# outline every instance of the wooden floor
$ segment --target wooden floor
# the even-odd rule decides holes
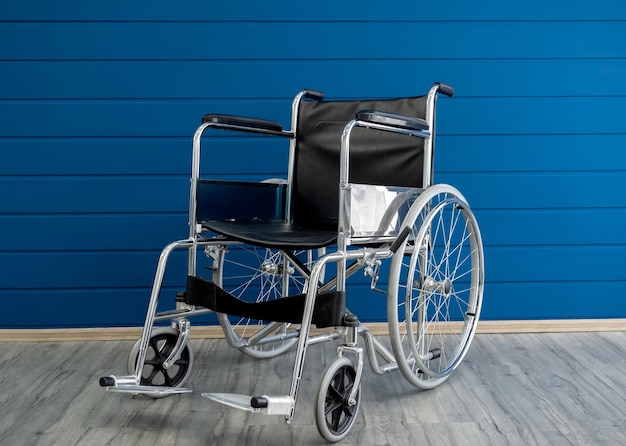
[[[110,374],[124,374],[131,341],[0,343],[0,445],[251,445],[324,444],[315,427],[312,404],[323,366],[335,356],[332,344],[310,347],[295,419],[290,426],[282,418],[251,414],[228,409],[202,398],[200,394],[206,391],[222,392],[284,394],[288,389],[293,354],[262,361],[249,358],[229,348],[223,340],[196,340],[191,341],[195,354],[195,363],[189,385],[195,392],[157,400],[107,392],[98,386],[97,377]],[[465,360],[456,373],[440,387],[426,392],[413,389],[397,371],[380,377],[366,365],[360,414],[350,434],[341,444],[375,445],[626,445],[626,332],[596,332],[588,333],[515,334],[478,334]]]

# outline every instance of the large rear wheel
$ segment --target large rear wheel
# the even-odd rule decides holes
[[[390,269],[388,301],[388,318],[392,347],[402,373],[412,385],[425,389],[433,388],[445,381],[461,362],[467,352],[475,333],[481,309],[484,277],[483,247],[477,221],[463,196],[453,187],[446,185],[435,185],[425,190],[413,204],[402,226],[411,228],[409,234],[393,256]]]

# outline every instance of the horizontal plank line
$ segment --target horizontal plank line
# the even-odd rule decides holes
[[[506,249],[512,247],[519,249],[528,249],[532,250],[539,249],[544,249],[557,248],[561,250],[575,250],[582,247],[589,248],[600,247],[613,248],[620,249],[626,247],[626,244],[620,244],[608,243],[606,244],[574,244],[576,245],[568,244],[564,245],[556,244],[541,244],[507,245],[500,245],[496,246],[486,245],[486,246],[497,249]]]
[[[146,248],[141,248],[139,249],[99,249],[79,250],[75,249],[71,250],[63,249],[65,250],[47,250],[43,249],[33,250],[0,250],[0,255],[31,255],[34,253],[44,255],[56,255],[60,254],[64,256],[67,255],[103,254],[109,254],[113,253],[118,254],[156,253],[160,253],[163,248],[156,248],[152,249]],[[182,251],[186,248],[180,248],[179,251]],[[184,237],[180,238],[184,240]]]
[[[446,137],[477,138],[484,138],[495,137],[499,138],[536,137],[578,137],[587,136],[591,137],[614,136],[625,136],[626,132],[589,132],[582,131],[578,132],[547,132],[541,133],[537,132],[519,133],[515,132],[503,133],[453,133],[439,132],[436,134],[437,138]],[[0,136],[0,143],[4,140],[26,141],[31,140],[54,140],[58,139],[77,140],[90,140],[127,139],[131,140],[142,139],[154,139],[167,138],[184,140],[185,139],[191,140],[192,132],[188,135],[170,135],[158,136],[145,134],[125,135],[109,135],[103,134],[81,135],[66,135],[56,136],[52,135],[32,136],[28,135],[20,136]],[[206,137],[226,138],[238,137],[224,134],[224,136],[215,134]],[[250,140],[259,136],[250,136]],[[359,99],[368,100],[370,98],[357,98]]]
[[[626,211],[626,207],[622,206],[600,206],[596,207],[560,207],[538,208],[525,207],[515,208],[500,207],[496,208],[484,208],[472,207],[472,211],[480,210],[482,214],[505,214],[509,215],[514,214],[537,214],[552,215],[576,213],[595,213],[599,211],[612,213],[616,212],[621,213]]]
[[[163,250],[160,248],[148,249],[150,248],[127,249],[66,249],[60,250],[58,249],[48,250],[40,248],[34,249],[8,250],[0,250],[0,255],[31,255],[35,253],[38,255],[85,255],[111,253],[119,254],[144,253],[159,253]],[[540,249],[575,250],[587,248],[599,248],[620,249],[625,248],[626,244],[607,243],[601,244],[588,244],[582,243],[574,244],[570,243],[556,244],[493,244],[485,243],[483,248],[491,250],[500,249],[533,250]],[[575,280],[568,280],[567,283],[578,282]],[[180,252],[186,248],[179,248]],[[553,282],[551,281],[544,281],[547,283]],[[181,236],[181,241],[185,238]],[[543,281],[537,283],[545,283]],[[558,282],[564,282],[560,280]]]
[[[488,288],[491,285],[502,284],[520,286],[518,285],[531,286],[547,284],[553,285],[556,284],[584,284],[588,285],[605,284],[626,283],[626,279],[620,279],[622,278],[613,280],[609,279],[595,280],[590,280],[586,279],[582,280],[573,279],[569,280],[505,280],[507,281],[488,280],[485,286]]]
[[[83,141],[87,142],[96,140],[115,141],[134,141],[138,140],[147,141],[152,141],[162,139],[185,141],[190,141],[192,134],[187,135],[165,135],[161,136],[149,135],[64,135],[60,136],[48,135],[39,136],[35,135],[15,136],[0,136],[0,143],[5,142],[28,141]],[[592,137],[599,137],[626,136],[625,132],[602,132],[594,133],[588,132],[566,133],[561,132],[557,133],[472,133],[453,133],[437,132],[436,138],[470,138],[474,139],[495,138],[542,137],[548,136],[557,137],[579,137],[583,136]],[[232,139],[251,140],[263,138],[267,140],[268,136],[258,135],[242,135],[235,133],[216,133],[203,136],[203,139],[218,139],[227,138]]]
[[[160,136],[149,135],[145,136],[129,135],[111,136],[113,135],[96,136],[86,135],[40,136],[0,136],[0,143],[9,142],[62,142],[66,141],[77,142],[103,141],[110,142],[123,142],[130,141],[135,142],[140,139],[143,142],[152,142],[165,140],[172,141],[182,141],[189,142],[192,136],[191,134],[187,136],[175,135],[170,136],[166,135]],[[520,134],[513,133],[505,134],[456,134],[437,132],[438,141],[442,138],[449,139],[483,139],[488,138],[503,139],[525,137],[546,136],[544,135],[534,135],[526,133]],[[268,136],[264,135],[257,135],[249,133],[237,133],[217,132],[209,133],[203,135],[203,140],[221,139],[228,139],[231,141],[269,140]],[[587,137],[605,136],[609,137],[614,136],[626,136],[626,133],[608,133],[604,134],[592,133],[586,134],[578,133],[574,134],[564,133],[555,133],[554,136],[570,137],[589,136]]]
[[[42,102],[64,102],[68,103],[93,102],[179,102],[184,101],[193,102],[217,100],[224,101],[252,101],[256,102],[271,101],[283,101],[293,99],[293,96],[282,98],[254,98],[204,97],[192,97],[163,98],[136,98],[128,97],[106,98],[76,98],[68,97],[48,98],[40,97],[24,99],[18,98],[4,99],[0,99],[0,103],[5,102],[13,103]],[[476,99],[480,100],[485,99],[617,99],[626,98],[626,95],[564,96],[460,96],[454,96],[454,100],[469,99]],[[577,132],[573,133],[540,133],[537,135],[567,135],[571,134],[580,135],[592,134],[593,135],[600,135],[604,134],[611,135],[622,135],[625,133],[592,133]],[[329,101],[356,100],[361,100],[380,99],[382,98],[356,97],[340,97],[336,98],[329,98]],[[476,136],[476,133],[464,134],[455,133],[453,136]],[[534,135],[534,133],[519,133],[518,135],[523,136]],[[497,136],[501,136],[501,133],[494,133],[493,136]],[[492,136],[491,134],[479,134],[482,136]],[[180,138],[180,136],[172,136],[172,138]],[[135,139],[142,136],[134,136]],[[443,135],[438,132],[437,136]]]
[[[368,58],[358,57],[343,57],[305,58],[283,57],[278,56],[269,58],[251,58],[247,57],[229,58],[211,58],[209,61],[205,58],[139,58],[135,57],[101,58],[40,58],[18,59],[8,58],[0,60],[0,66],[4,63],[39,63],[43,64],[50,63],[65,63],[88,64],[96,62],[114,63],[119,62],[127,63],[164,62],[179,62],[183,63],[190,62],[216,63],[231,62],[286,62],[290,63],[297,62],[333,62],[342,61],[361,62],[384,61],[388,62],[397,61],[414,61],[418,62],[427,61],[551,61],[618,61],[625,60],[626,57],[609,56],[561,57],[444,57],[374,57]]]
[[[136,216],[179,216],[188,215],[188,211],[160,211],[156,212],[152,211],[131,211],[115,212],[111,211],[95,212],[90,211],[88,212],[57,212],[37,213],[43,217],[49,218],[82,217],[92,217],[115,216],[127,216],[131,217]],[[0,214],[4,218],[32,217],[32,213],[7,213],[5,214]]]
[[[593,332],[626,331],[626,319],[576,319],[574,320],[531,320],[509,321],[480,321],[477,330],[477,334],[493,334],[579,332]],[[142,327],[131,327],[129,328],[85,328],[63,329],[6,329],[0,330],[0,342],[29,342],[102,341],[136,341],[141,335]],[[225,337],[220,326],[193,326],[191,332],[191,339],[220,339]],[[388,325],[384,323],[368,323],[364,324],[375,335],[388,335]],[[314,329],[310,334],[324,333],[325,331]]]
[[[523,243],[517,244],[493,244],[485,243],[483,248],[496,249],[507,249],[511,248],[520,249],[550,249],[552,248],[561,250],[566,249],[595,248],[600,248],[604,247],[609,248],[622,248],[626,247],[626,244],[604,243],[606,244],[587,244],[583,243],[575,244],[570,243],[556,244],[527,244]]]
[[[0,288],[0,293],[23,294],[37,292],[45,293],[50,292],[56,293],[61,292],[83,293],[84,292],[97,292],[102,293],[132,291],[140,291],[149,293],[151,290],[151,286],[143,286],[131,287],[127,286],[119,287],[86,287],[85,286],[72,288],[66,287],[24,288]],[[613,280],[532,280],[527,281],[517,280],[509,280],[505,281],[489,280],[486,285],[487,288],[492,285],[535,286],[560,284],[567,285],[584,284],[588,285],[611,284],[617,284],[626,283],[626,280],[619,279]],[[364,281],[362,282],[353,284],[354,289],[366,287],[369,291],[370,282]],[[162,286],[161,290],[176,290],[180,287],[171,284]],[[387,284],[386,279],[381,282],[381,287],[386,288]],[[186,277],[181,277],[183,283]],[[179,251],[184,254],[183,250]]]
[[[146,286],[141,286],[133,287],[125,286],[123,287],[111,287],[107,288],[97,287],[79,287],[73,288],[63,287],[53,288],[55,287],[37,288],[0,288],[0,294],[4,293],[19,294],[29,294],[34,292],[39,293],[60,293],[64,292],[73,293],[82,293],[86,292],[93,293],[103,293],[116,292],[139,291],[147,293],[148,297],[152,287]],[[160,290],[179,290],[179,287],[169,285],[165,285]],[[184,277],[182,281],[184,282]]]
[[[190,102],[195,103],[210,101],[217,101],[221,102],[228,101],[243,103],[254,102],[275,102],[292,101],[293,95],[281,97],[234,97],[230,96],[184,97],[121,97],[60,97],[48,98],[44,97],[22,98],[0,98],[0,104],[4,103],[11,104],[44,103],[48,104],[57,102],[65,104],[99,103],[104,104],[120,102],[137,103],[151,103],[155,102],[170,103]],[[466,100],[521,99],[525,100],[532,99],[548,100],[553,99],[619,99],[626,98],[626,95],[508,95],[479,95],[465,96],[460,94],[454,96],[452,100],[457,101]],[[357,97],[343,97],[339,96],[327,98],[327,102],[347,100],[373,100],[386,98],[361,96]],[[522,133],[519,135],[532,135],[532,133]],[[452,136],[467,136],[457,133]],[[9,138],[20,139],[13,136]],[[488,133],[481,136],[488,136]],[[54,138],[45,136],[44,138]],[[501,134],[492,134],[496,136]],[[575,133],[578,135],[583,133]]]
[[[86,293],[84,292],[92,293],[129,292],[140,292],[146,295],[145,303],[147,304],[150,294],[152,288],[149,286],[142,286],[132,287],[126,286],[124,287],[98,288],[83,287],[71,288],[64,287],[54,288],[0,288],[0,295],[4,293],[10,293],[10,295],[40,293]],[[161,286],[161,291],[172,292],[176,292],[181,290],[180,286],[168,285]],[[182,282],[184,282],[184,278],[182,278]]]
[[[474,134],[456,133],[442,133],[438,132],[435,136],[439,139],[443,136],[447,139],[483,139],[487,138],[502,139],[506,139],[511,137],[520,138],[535,138],[539,136],[543,137],[543,134],[539,135],[528,133],[517,133],[497,134],[499,133],[490,134],[484,133],[480,134],[472,133]],[[554,133],[551,135],[558,137],[575,137],[584,136],[588,137],[603,136],[611,137],[614,136],[625,136],[626,133],[621,132],[619,133],[607,133],[603,134],[595,133],[578,133],[574,134],[566,133]],[[91,137],[82,136],[84,137],[75,137],[77,138],[83,138],[87,139]],[[56,137],[52,136],[47,138],[54,140]],[[40,137],[32,137],[34,140]],[[67,139],[73,139],[74,137],[70,137]],[[63,138],[61,135],[57,138]],[[126,137],[117,137],[121,139]],[[22,139],[20,137],[14,139]],[[24,137],[27,139],[31,137]],[[153,138],[158,139],[158,137],[154,137]],[[5,137],[8,139],[11,137]]]
[[[493,175],[510,174],[517,175],[540,174],[563,174],[565,175],[575,173],[605,173],[626,172],[626,169],[618,168],[620,169],[609,169],[605,168],[599,169],[585,169],[575,168],[577,169],[566,170],[568,169],[560,170],[550,169],[528,170],[451,170],[446,170],[442,169],[435,172],[435,174],[475,175]]]
[[[188,215],[188,211],[164,211],[160,212],[148,211],[144,212],[138,211],[129,212],[125,211],[118,212],[114,211],[92,212],[56,212],[52,213],[46,212],[38,212],[36,211],[24,213],[0,213],[0,218],[18,218],[22,217],[33,218],[33,215],[37,215],[37,221],[41,223],[42,221],[42,217],[48,218],[61,217],[88,217],[93,216],[97,217],[112,216],[127,216],[131,217],[136,216],[179,216]]]
[[[133,179],[148,178],[152,179],[165,178],[172,178],[185,179],[191,176],[186,173],[146,173],[139,172],[135,173],[94,173],[90,174],[80,173],[26,174],[14,174],[8,173],[0,174],[0,180],[5,179],[9,180],[14,179],[28,180],[53,179],[75,179],[80,178],[97,180],[114,178],[119,179]],[[554,177],[561,176],[566,176],[572,174],[606,173],[610,174],[619,173],[625,173],[626,169],[579,169],[565,170],[478,170],[465,171],[459,170],[440,170],[435,172],[435,174],[449,174],[457,176],[464,175],[499,176],[508,175],[512,176],[543,175],[547,174]],[[216,174],[208,173],[200,176],[200,178],[213,179],[243,175],[242,173],[222,174]],[[246,172],[245,177],[252,177],[256,175],[281,175],[285,172],[264,172]]]
[[[11,179],[18,177],[25,180],[38,179],[61,179],[66,178],[71,179],[78,178],[101,179],[105,179],[116,178],[120,179],[135,178],[188,178],[189,174],[177,173],[119,173],[101,173],[97,174],[67,173],[61,174],[10,174],[1,174],[0,179],[6,178]]]
[[[59,136],[22,136],[18,137],[12,136],[0,136],[0,142],[21,142],[25,141],[48,142],[61,142],[65,141],[80,142],[82,141],[87,142],[95,140],[103,140],[109,142],[141,141],[150,142],[165,140],[190,142],[192,135],[187,136],[177,136],[179,135],[170,136],[166,135],[162,136],[138,136],[134,135],[122,136],[113,136],[109,135],[101,136],[73,136],[69,135]],[[248,141],[252,139],[267,139],[267,135],[261,135],[238,133],[215,132],[214,134],[207,134],[203,135],[203,139],[227,138],[231,139],[238,139],[244,141]]]
[[[586,211],[609,210],[623,210],[624,206],[606,207],[608,206],[588,207],[556,207],[552,206],[548,208],[528,207],[517,207],[513,208],[507,207],[474,207],[469,203],[471,208],[473,211],[492,212],[522,212],[520,213],[529,212],[555,212],[557,213],[563,211]]]
[[[438,138],[442,136],[449,137],[476,138],[499,137],[497,138],[508,137],[535,137],[558,136],[562,136],[566,137],[569,136],[573,137],[582,136],[624,136],[626,133],[622,132],[602,132],[594,133],[581,131],[576,133],[572,132],[567,133],[563,132],[537,133],[538,132],[520,133],[513,132],[507,133],[437,133],[436,135]]]
[[[468,23],[475,24],[489,24],[500,23],[504,24],[513,23],[540,23],[544,24],[551,23],[576,23],[580,24],[587,23],[624,23],[626,20],[614,19],[564,19],[560,20],[548,19],[473,19],[463,20],[459,19],[449,20],[436,19],[402,20],[398,19],[362,20],[312,20],[294,19],[272,20],[209,20],[187,19],[165,20],[161,19],[149,20],[91,20],[87,19],[83,20],[17,20],[0,20],[0,24],[6,23],[11,24],[17,23],[24,24],[40,24],[44,23],[53,24],[103,24],[132,23],[143,24],[147,23],[154,24],[163,24],[180,23],[184,24],[195,23],[203,24],[216,23],[241,24],[247,23],[258,24],[264,23],[273,24],[296,23],[317,23],[322,24],[331,23],[335,24],[348,23],[361,23],[365,24],[386,23],[413,23],[417,24],[432,23],[442,24],[447,23],[455,24],[460,23],[464,24]]]
[[[592,286],[604,284],[626,284],[626,280],[617,279],[613,280],[557,280],[552,281],[548,280],[539,281],[537,280],[528,281],[520,280],[508,280],[504,281],[498,280],[492,280],[490,279],[486,285],[487,290],[492,286],[522,287],[531,286],[553,286],[558,285],[562,286],[569,285],[576,286],[585,285]],[[38,291],[38,289],[32,289],[31,291]],[[45,289],[41,290],[45,292]]]
[[[56,217],[68,217],[99,216],[103,217],[110,216],[180,216],[184,216],[188,215],[188,211],[182,208],[182,210],[157,212],[151,211],[141,212],[117,211],[113,210],[98,212],[80,212],[72,211],[44,212],[37,210],[33,210],[29,212],[0,212],[0,218],[23,218],[27,219],[36,218],[38,223],[42,223],[41,217],[51,218]],[[518,207],[514,208],[502,207],[472,206],[470,201],[470,207],[473,212],[507,213],[546,212],[558,213],[562,211],[583,211],[587,212],[606,211],[620,211],[626,208],[622,206],[608,207],[604,206],[592,207],[594,206],[582,207],[557,207],[553,206],[544,208],[526,207]]]
[[[513,213],[523,214],[529,212],[547,214],[560,214],[564,212],[575,211],[595,212],[598,211],[617,211],[624,212],[626,209],[622,206],[610,207],[606,206],[594,207],[593,208],[583,207],[541,208],[507,208],[503,207],[482,209],[482,213],[501,213],[503,212],[508,214]],[[472,210],[480,209],[472,207]]]
[[[34,98],[14,98],[0,99],[0,104],[26,104],[31,103],[36,104],[40,103],[51,104],[57,103],[66,104],[74,104],[95,103],[99,104],[124,103],[148,104],[155,103],[181,103],[185,102],[196,103],[205,103],[206,101],[242,103],[273,102],[283,102],[293,100],[293,95],[281,97],[218,97],[214,96],[208,97],[90,97],[74,97]],[[626,95],[531,95],[515,96],[511,95],[477,96],[466,96],[458,95],[449,100],[456,101],[489,101],[505,99],[525,100],[580,99],[606,99],[613,100],[626,98]],[[354,97],[343,97],[339,96],[326,98],[327,102],[349,100],[375,100],[386,98],[364,96]],[[466,136],[455,132],[454,136]],[[533,135],[529,133],[520,133],[520,135]]]

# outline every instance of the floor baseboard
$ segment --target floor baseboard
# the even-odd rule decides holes
[[[626,331],[626,319],[577,319],[573,320],[526,320],[504,321],[481,321],[478,326],[477,333],[489,334],[508,333],[542,333],[577,332]],[[142,327],[129,327],[127,328],[84,328],[62,329],[6,329],[0,330],[0,342],[53,342],[76,341],[116,341],[135,340],[139,338],[142,331]],[[225,337],[219,326],[192,326],[191,339],[217,339]],[[388,328],[386,323],[368,323],[364,324],[376,335],[388,335]]]

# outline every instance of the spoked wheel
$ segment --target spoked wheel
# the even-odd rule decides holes
[[[206,252],[213,260],[213,281],[234,296],[246,302],[263,302],[306,292],[308,278],[299,269],[282,251],[242,244],[223,246],[213,245],[206,247]],[[218,317],[229,342],[246,354],[256,358],[268,358],[276,356],[286,351],[296,343],[299,332],[299,324],[281,323],[231,316],[219,313]],[[294,253],[301,264],[309,268],[313,262],[323,251],[301,251]]]
[[[402,225],[410,228],[410,232],[392,259],[389,278],[388,315],[391,342],[396,359],[403,374],[411,384],[419,388],[430,389],[442,383],[464,358],[473,338],[481,310],[484,274],[482,241],[476,220],[464,198],[455,188],[443,184],[429,187],[416,199]]]
[[[148,348],[144,365],[141,375],[140,384],[147,386],[158,386],[175,388],[182,387],[189,377],[193,363],[193,354],[188,344],[184,346],[180,356],[169,368],[164,368],[164,363],[168,358],[175,346],[179,335],[178,331],[172,328],[166,327],[153,330],[148,344]],[[134,345],[129,356],[127,367],[130,375],[134,373],[139,353],[140,344],[141,340],[138,340]],[[156,398],[163,397],[151,395],[151,397]]]
[[[315,403],[316,423],[319,432],[323,438],[330,442],[336,442],[342,440],[349,432],[356,419],[360,402],[360,384],[354,400],[349,399],[355,384],[356,376],[356,371],[351,361],[345,357],[340,357],[328,366],[324,372],[318,390]]]

